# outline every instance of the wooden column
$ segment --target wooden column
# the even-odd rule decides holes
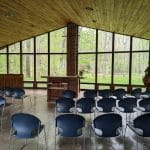
[[[77,59],[78,42],[78,27],[77,25],[73,23],[69,23],[67,26],[67,53],[68,51],[67,60],[67,76],[74,76],[78,75],[76,63]]]

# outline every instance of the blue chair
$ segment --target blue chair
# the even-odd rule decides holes
[[[141,111],[142,112],[146,112],[144,113],[150,112],[150,98],[144,98],[143,100],[139,101],[137,109]]]
[[[22,88],[14,88],[13,90],[12,99],[15,100],[21,100],[23,104],[23,99],[27,98],[28,96],[30,100],[31,105],[32,104],[31,100],[31,96],[30,95],[26,95],[24,89]]]
[[[60,113],[70,113],[74,111],[75,109],[75,101],[73,99],[69,98],[60,98],[56,100],[56,105],[55,109],[56,107],[55,114]]]
[[[120,88],[115,90],[114,89],[113,96],[116,97],[117,100],[121,100],[125,98],[123,97],[125,97],[127,92],[126,93],[125,89]]]
[[[82,116],[75,114],[63,114],[65,115],[61,115],[57,117],[56,116],[55,133],[55,150],[56,148],[57,140],[56,135],[59,135],[65,137],[78,137],[82,135],[84,135],[83,142],[83,146],[84,148],[85,140],[85,135],[83,133],[83,129],[85,126],[85,120]]]
[[[37,140],[37,150],[38,148],[39,134],[40,134],[42,130],[44,130],[44,134],[46,147],[47,150],[46,134],[45,129],[45,125],[42,125],[40,119],[30,114],[22,113],[17,113],[19,114],[14,114],[11,118],[11,127],[9,143],[9,150],[10,148],[10,147],[12,136],[15,136],[16,138],[25,139],[29,139],[33,138],[38,137]],[[22,146],[22,148],[26,146],[26,144]]]
[[[104,98],[100,100],[97,102],[96,110],[97,108],[98,112],[103,112],[107,113],[110,112],[114,112],[116,105],[116,100],[113,98]]]
[[[89,98],[93,98],[97,97],[97,90],[85,90],[83,94],[85,96],[83,97]]]
[[[97,117],[93,120],[93,125],[92,125],[95,135],[94,133],[95,137],[95,141],[96,139],[96,134],[99,137],[104,137],[106,138],[111,137],[109,138],[114,137],[116,137],[120,135],[122,135],[122,117],[118,114],[111,113],[109,114],[104,114]],[[96,150],[97,148],[97,144],[95,144],[96,146]],[[124,144],[124,141],[123,142]]]
[[[142,93],[142,89],[140,88],[135,88],[137,89],[133,89],[131,92],[131,96],[133,96],[138,99],[140,99],[140,97]]]
[[[77,93],[75,91],[71,90],[66,90],[61,94],[63,95],[61,97],[65,98],[69,98],[73,99],[77,97]]]
[[[95,100],[92,98],[88,98],[84,97],[86,98],[80,98],[77,102],[76,106],[77,112],[86,114],[91,113],[95,112],[94,111],[95,105]]]
[[[12,97],[12,96],[14,93],[14,88],[6,87],[4,91],[5,98],[6,97]]]
[[[3,118],[4,110],[6,102],[5,98],[4,98],[0,96],[0,104],[1,114],[0,127],[1,131],[2,129]]]
[[[133,124],[132,122],[130,122],[126,125],[135,133],[137,138],[136,139],[137,145],[136,143],[137,149],[138,150],[138,136],[142,137],[143,141],[144,144],[144,137],[150,137],[150,113],[149,113],[147,114],[146,114],[139,116],[133,120]],[[145,143],[144,145],[146,146]],[[148,148],[149,150],[149,147]]]
[[[98,95],[102,97],[103,98],[110,98],[108,97],[113,96],[113,92],[109,89],[102,89],[104,90],[99,90],[98,93]]]

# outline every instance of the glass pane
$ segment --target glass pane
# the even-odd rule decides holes
[[[99,85],[98,88],[100,90],[106,89],[110,89],[110,86]]]
[[[34,59],[33,55],[23,55],[23,67],[24,81],[33,81],[34,79]]]
[[[25,53],[33,53],[34,51],[34,43],[33,38],[31,39],[29,39],[22,42],[22,52]]]
[[[94,29],[92,29],[84,27],[79,27],[79,32],[78,30],[79,34],[79,38],[78,36],[79,40],[79,50],[77,51],[82,52],[95,52],[96,46],[96,30]]]
[[[44,35],[37,36],[36,39],[36,53],[48,53],[48,34],[44,34]]]
[[[33,83],[24,83],[24,87],[33,87]]]
[[[50,32],[50,52],[53,53],[65,53],[67,52],[66,48],[67,50],[66,46],[67,48],[66,43],[67,45],[67,28],[63,28],[52,32]]]
[[[115,48],[114,46],[116,52],[117,51],[129,51],[130,49],[130,37],[128,36],[117,34],[115,34]]]
[[[20,53],[20,43],[18,43],[20,42],[16,43],[12,45],[11,45],[8,47],[9,53]]]
[[[95,82],[95,55],[93,54],[80,54],[78,60],[78,71],[80,76],[84,78],[79,81],[83,82],[87,82],[88,83]]]
[[[134,51],[143,50],[149,50],[149,40],[142,39],[138,38],[133,38],[133,49],[132,47],[133,51],[136,50]]]
[[[141,85],[143,85],[143,77],[145,74],[145,70],[148,66],[149,55],[148,52],[144,52],[146,53],[133,53],[132,56],[132,79],[131,77],[132,81],[132,84]]]
[[[129,82],[129,53],[116,53],[114,56],[114,83],[117,84],[128,84]]]
[[[38,82],[37,87],[42,87],[47,88],[47,83],[39,83]]]
[[[67,68],[66,64],[67,65],[66,55],[51,55],[50,58],[50,75],[53,76],[66,76]]]
[[[9,73],[20,74],[20,55],[9,55]]]
[[[0,73],[2,74],[6,74],[7,72],[7,59],[6,55],[2,55],[1,53],[0,58]]]
[[[0,49],[0,53],[6,53],[6,48],[2,48],[4,49]]]
[[[95,85],[91,84],[80,84],[80,89],[94,89],[95,87]]]
[[[111,83],[111,74],[112,60],[112,54],[99,54],[98,57],[98,83]]]
[[[44,81],[48,80],[45,78],[41,78],[41,76],[47,76],[48,74],[48,55],[36,55],[36,80],[39,81]]]
[[[98,51],[103,52],[108,52],[112,51],[112,33],[103,31],[98,31]]]

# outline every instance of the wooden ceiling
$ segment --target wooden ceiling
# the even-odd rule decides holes
[[[100,29],[113,32],[129,35],[135,36],[143,38],[150,39],[150,0],[0,0],[0,47],[18,41],[40,34],[66,26],[70,22],[83,26]]]

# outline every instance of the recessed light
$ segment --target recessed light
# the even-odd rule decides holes
[[[92,20],[93,23],[96,23],[96,20]]]

